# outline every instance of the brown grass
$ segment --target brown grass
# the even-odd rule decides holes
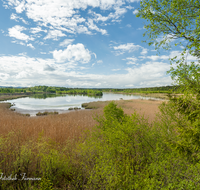
[[[43,130],[43,136],[46,138],[50,138],[56,142],[60,144],[64,143],[69,140],[73,140],[77,141],[84,133],[85,130],[91,130],[98,123],[92,118],[97,114],[102,114],[104,106],[108,104],[111,101],[100,102],[92,102],[88,104],[93,107],[98,107],[94,110],[82,110],[56,115],[50,115],[42,117],[29,117],[13,112],[8,109],[8,104],[4,103],[0,103],[0,127],[1,135],[7,135],[10,131],[16,132],[20,131],[21,141],[24,142],[30,139],[34,139],[38,138],[38,136]],[[115,101],[118,105],[118,106],[123,108],[124,112],[129,115],[136,111],[140,114],[144,114],[145,118],[149,118],[149,122],[152,122],[159,111],[158,107],[162,101],[137,100],[121,100]]]
[[[93,119],[92,111],[88,112],[87,110],[73,112],[65,114],[54,115],[50,115],[42,117],[28,117],[8,110],[8,105],[4,103],[0,103],[0,127],[1,135],[6,135],[10,132],[16,132],[21,131],[21,141],[26,141],[30,139],[34,139],[38,138],[38,136],[43,130],[43,137],[50,138],[60,144],[65,142],[68,140],[77,140],[83,133],[86,129],[90,130],[96,123]]]
[[[149,122],[155,121],[154,120],[155,118],[157,113],[159,112],[159,106],[163,101],[159,100],[161,101],[151,99],[147,100],[135,99],[133,100],[120,100],[114,101],[117,105],[123,109],[126,114],[130,115],[134,113],[135,111],[141,115],[144,115],[145,118],[149,120]],[[90,107],[94,107],[98,108],[98,111],[99,109],[101,114],[103,112],[103,108],[111,101],[107,101],[101,102],[103,101],[99,101],[97,102],[92,102],[88,103],[89,108]]]

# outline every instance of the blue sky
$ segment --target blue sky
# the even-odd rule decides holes
[[[166,52],[162,51],[158,56],[153,46],[149,47],[146,43],[142,43],[143,38],[145,20],[136,17],[137,9],[140,5],[138,0],[35,0],[0,0],[0,86],[32,86],[39,85],[92,88],[131,88],[161,86],[170,85],[172,82],[170,76],[166,76],[166,71],[170,69],[169,58],[175,55],[179,55],[180,50],[176,49]]]

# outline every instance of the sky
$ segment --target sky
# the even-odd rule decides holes
[[[172,49],[169,51],[162,51],[158,55],[153,46],[150,46],[142,41],[146,39],[143,35],[145,31],[144,25],[146,21],[136,17],[140,4],[140,0],[0,0],[0,86],[27,87],[42,85],[53,86],[58,86],[74,88],[136,88],[162,86],[172,85],[171,77],[165,74],[170,68],[169,58],[180,53],[180,49]]]

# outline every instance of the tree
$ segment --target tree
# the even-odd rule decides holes
[[[199,64],[197,68],[195,64],[192,64],[190,67],[187,63],[187,56],[190,54],[194,56],[198,59],[200,59],[200,2],[197,0],[141,0],[141,6],[137,15],[139,17],[146,19],[149,23],[145,25],[146,31],[144,36],[147,36],[149,41],[149,45],[155,44],[156,49],[163,48],[168,50],[172,47],[170,43],[172,40],[176,40],[175,46],[180,45],[184,47],[182,52],[182,56],[180,60],[176,60],[176,56],[170,60],[173,62],[175,61],[178,65],[178,68],[176,69],[172,67],[169,72],[174,80],[178,76],[177,84],[184,85],[188,84],[189,86],[194,85],[194,78],[199,83]],[[160,36],[161,40],[157,40]],[[197,90],[193,88],[194,92]]]
[[[174,45],[183,47],[182,51],[178,60],[177,57],[170,58],[171,64],[175,63],[167,73],[170,74],[175,83],[182,86],[184,94],[182,97],[170,99],[170,106],[185,118],[188,122],[182,124],[178,121],[179,125],[177,126],[179,138],[179,143],[177,143],[177,148],[183,152],[189,152],[189,157],[195,152],[199,155],[197,160],[200,160],[200,64],[199,66],[200,60],[200,0],[142,0],[138,15],[136,16],[147,20],[147,24],[145,25],[146,31],[144,34],[147,38],[149,45],[154,45],[157,50],[161,48],[168,50]],[[195,62],[187,62],[187,56],[194,56],[197,61]],[[162,40],[158,40],[159,37]]]

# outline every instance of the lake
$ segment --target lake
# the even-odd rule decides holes
[[[143,97],[138,95],[114,94],[116,93],[103,93],[103,96],[99,97],[90,97],[82,95],[66,95],[46,94],[35,94],[29,97],[21,98],[11,100],[3,101],[5,102],[9,102],[15,105],[10,108],[17,110],[16,111],[23,114],[30,114],[31,116],[35,116],[40,110],[40,112],[49,111],[56,111],[60,113],[62,113],[69,112],[68,108],[72,108],[77,107],[83,109],[85,109],[81,107],[81,103],[85,103],[97,101],[120,100],[121,98],[125,100],[134,99],[142,99],[140,98],[146,99],[150,99],[148,98],[159,100],[158,98],[147,97]]]

